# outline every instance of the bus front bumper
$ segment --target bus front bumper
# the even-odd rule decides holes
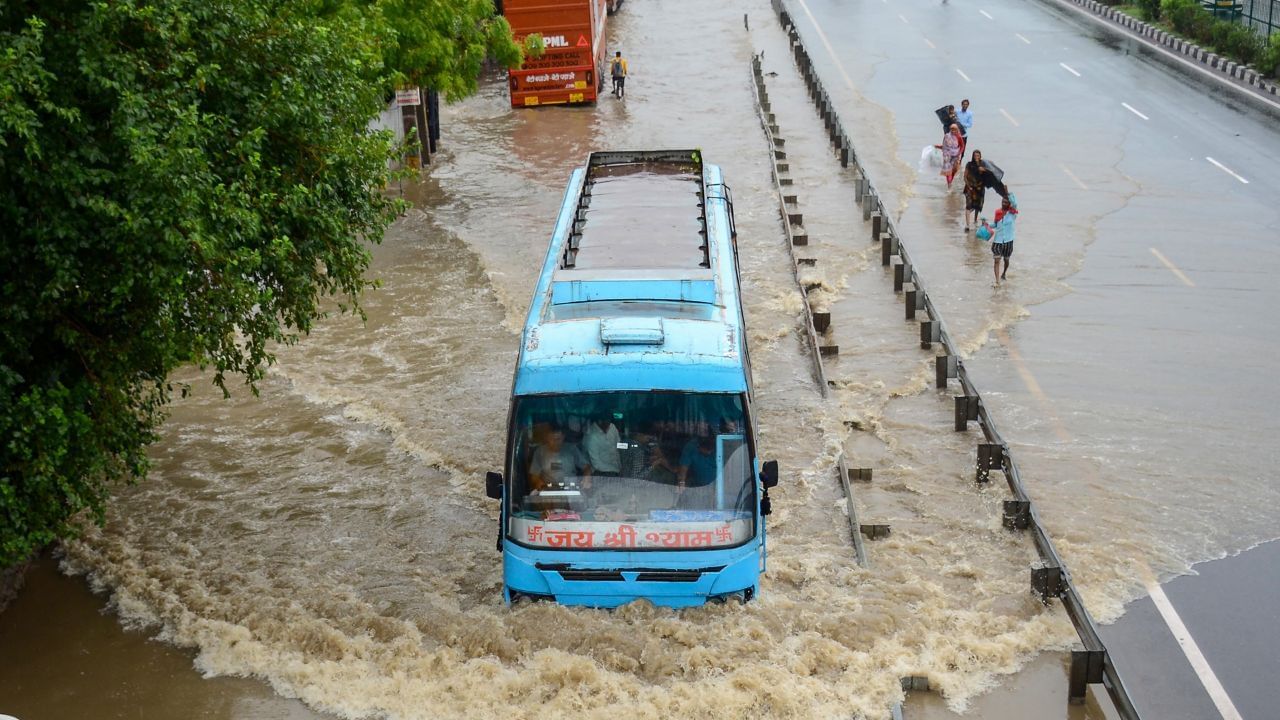
[[[585,553],[549,553],[508,546],[504,553],[504,588],[507,602],[522,598],[551,600],[560,604],[606,608],[617,607],[642,598],[662,607],[689,607],[736,596],[748,601],[757,593],[759,578],[759,544],[752,542],[743,547],[727,551],[711,551],[644,553],[609,553],[612,557],[590,557]]]

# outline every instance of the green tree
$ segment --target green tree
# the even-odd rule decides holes
[[[387,67],[397,73],[397,79],[408,85],[428,87],[438,91],[448,100],[453,101],[474,93],[477,87],[477,80],[487,56],[505,67],[517,67],[522,58],[522,48],[513,41],[509,24],[504,17],[493,15],[493,0],[380,0],[370,7],[380,14],[389,35],[383,45]]]
[[[394,83],[412,78],[457,98],[472,90],[486,51],[511,64],[520,54],[503,22],[485,2],[326,3],[321,0],[11,0],[0,7],[0,234],[0,565],[8,565],[53,540],[75,534],[82,514],[101,522],[107,497],[115,482],[139,480],[147,472],[146,446],[153,441],[173,390],[167,376],[178,364],[197,363],[226,393],[229,377],[242,376],[251,389],[273,360],[272,347],[304,336],[334,298],[339,309],[358,311],[369,252],[400,207],[381,192],[388,179],[389,137],[366,131]],[[433,12],[410,18],[422,6]]]

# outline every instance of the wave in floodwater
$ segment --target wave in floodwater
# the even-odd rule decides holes
[[[814,237],[824,237],[826,258],[811,274],[841,331],[842,355],[828,366],[833,396],[823,401],[810,376],[799,302],[746,67],[753,49],[786,59],[786,42],[763,0],[735,5],[654,0],[625,6],[610,24],[636,71],[624,103],[607,98],[594,108],[509,111],[502,81],[487,82],[476,97],[444,110],[445,146],[429,179],[410,193],[418,208],[396,223],[374,253],[373,273],[384,285],[366,298],[367,325],[345,316],[322,323],[304,343],[283,349],[258,399],[200,391],[175,405],[148,481],[118,493],[105,528],[67,546],[64,567],[105,591],[124,622],[158,628],[160,639],[195,650],[197,668],[206,674],[260,676],[279,693],[343,717],[454,718],[880,717],[902,697],[899,677],[922,674],[957,710],[1045,649],[1068,647],[1075,637],[1064,615],[1041,605],[1025,587],[1031,544],[999,527],[1004,490],[971,483],[971,437],[949,431],[950,397],[926,391],[932,360],[900,322],[901,305],[884,287],[874,250],[861,241],[861,220],[818,210],[849,192],[848,177],[832,176],[830,154],[788,66],[780,65],[775,98]],[[758,601],[674,612],[641,602],[610,612],[541,604],[503,607],[495,504],[483,498],[482,471],[499,468],[517,337],[568,175],[592,148],[695,147],[723,167],[734,191],[763,453],[785,469],[770,524],[768,569]],[[1068,508],[1051,528],[1093,606],[1110,618],[1135,591],[1134,557],[1167,571],[1208,548],[1194,548],[1166,516],[1137,523],[1108,480],[1133,466],[1106,436],[1057,442],[1043,414],[1000,418],[1030,440],[1019,454],[1038,501]],[[871,567],[856,565],[834,467],[841,452],[877,469],[875,486],[859,491],[860,511],[893,524],[893,536],[875,543]],[[1024,298],[1010,294],[952,325],[965,353],[1026,314]],[[937,298],[966,296],[988,266],[957,256],[963,272],[930,288]],[[1051,280],[1068,272],[1088,241],[1084,230],[1064,238],[1075,250],[1034,271]],[[1091,465],[1096,486],[1068,488],[1082,461]],[[859,147],[888,169],[897,150]],[[1154,483],[1169,475],[1154,462],[1144,470]],[[688,72],[708,65],[708,48],[714,48],[716,72]],[[1155,503],[1131,484],[1139,510]],[[1080,457],[1085,446],[1102,448],[1093,460]],[[760,18],[744,31],[742,11]]]

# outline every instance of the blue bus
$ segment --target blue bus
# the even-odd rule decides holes
[[[732,198],[717,166],[704,164],[697,150],[595,152],[572,173],[527,318],[514,375],[504,473],[488,472],[486,494],[501,501],[499,540],[506,602],[534,598],[573,605],[614,607],[642,598],[662,606],[681,607],[756,595],[765,562],[765,516],[769,514],[768,490],[777,483],[777,462],[758,462],[747,341],[741,304]]]

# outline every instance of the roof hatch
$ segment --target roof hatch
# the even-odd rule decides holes
[[[600,335],[601,341],[605,346],[620,345],[662,345],[665,338],[662,319],[657,316],[647,318],[607,318],[600,321]]]

